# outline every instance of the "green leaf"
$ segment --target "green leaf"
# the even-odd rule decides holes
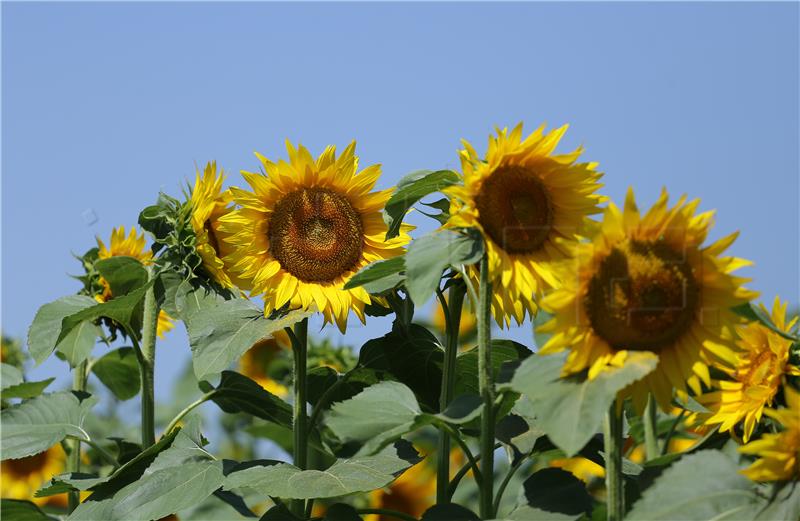
[[[363,268],[358,272],[345,284],[344,289],[348,289],[363,286],[365,290],[371,293],[380,293],[393,288],[403,282],[404,278],[401,274],[405,269],[405,263],[404,256],[398,256],[387,260],[375,262],[368,265]]]
[[[592,498],[586,490],[582,481],[575,477],[572,473],[556,468],[545,468],[534,473],[526,479],[523,485],[526,499],[529,506],[547,511],[570,515],[576,515],[590,512],[592,505]]]
[[[437,220],[442,225],[446,224],[450,216],[449,209],[450,211],[450,200],[445,197],[431,203],[422,203],[423,205],[440,211],[436,214],[431,214],[421,211],[420,213]]]
[[[54,521],[57,519],[47,515],[40,508],[30,501],[25,500],[9,499],[3,498],[0,504],[0,518],[11,521]]]
[[[178,290],[184,280],[179,274],[172,271],[166,271],[159,274],[154,287],[159,306],[163,310],[170,316],[176,318],[180,316],[176,303],[176,298]]]
[[[127,400],[137,395],[141,385],[138,359],[133,348],[124,347],[109,352],[95,362],[92,366],[92,371],[109,390],[120,400]]]
[[[483,254],[484,248],[483,240],[479,233],[472,229],[465,228],[459,233],[449,230],[441,231],[422,236],[411,243],[405,256],[406,276],[405,284],[411,298],[417,306],[421,306],[429,300],[439,286],[443,270],[450,266],[456,266],[472,264],[478,261]]]
[[[274,320],[265,318],[262,309],[245,299],[234,299],[220,303],[215,307],[201,309],[186,319],[186,323],[192,354],[194,371],[198,380],[204,380],[225,370],[257,342],[270,337],[275,332],[291,325],[311,315],[314,311],[292,310],[282,317]]]
[[[97,302],[88,296],[80,295],[71,295],[46,304],[39,308],[28,331],[28,344],[29,350],[37,365],[44,361],[58,345],[60,351],[69,353],[73,362],[79,360],[73,366],[82,361],[80,356],[83,352],[87,357],[95,342],[95,335],[100,333],[93,325],[80,328],[79,330],[68,335],[60,335],[64,318],[86,309],[96,306]]]
[[[390,239],[399,235],[400,229],[404,216],[415,203],[427,195],[437,192],[460,181],[460,177],[457,173],[447,170],[432,171],[422,170],[405,175],[397,184],[394,192],[386,204],[384,211],[384,220],[388,227],[385,239]]]
[[[180,282],[175,290],[174,300],[175,316],[180,318],[185,322],[201,310],[213,308],[223,303],[227,300],[226,296],[210,288],[197,283],[185,280]]]
[[[479,358],[477,346],[459,354],[456,360],[456,372],[454,391],[454,395],[465,394],[479,394],[478,369]],[[500,374],[501,367],[504,363],[524,360],[533,353],[524,345],[507,339],[491,339],[493,375],[496,382]]]
[[[575,521],[583,516],[581,514],[570,515],[566,514],[546,511],[525,505],[518,507],[505,518],[509,521]]]
[[[472,511],[460,505],[453,503],[435,505],[426,510],[421,517],[421,521],[480,521],[480,518]]]
[[[0,385],[3,390],[7,388],[23,383],[24,379],[21,371],[15,367],[6,363],[2,363],[0,366],[2,371],[0,374]]]
[[[3,460],[21,458],[42,452],[69,436],[90,439],[83,427],[84,419],[94,400],[85,400],[81,403],[71,391],[44,395],[1,410],[0,415],[3,429],[0,433],[0,444]]]
[[[216,404],[224,411],[228,413],[245,413],[290,428],[292,427],[292,410],[291,406],[278,397],[265,390],[257,383],[244,375],[231,371],[223,371],[220,383],[211,399]]]
[[[722,452],[709,450],[686,456],[665,470],[652,486],[646,490],[625,519],[631,521],[651,521],[680,519],[685,521],[748,519],[759,505],[751,482],[738,472],[739,467]]]
[[[577,377],[561,378],[560,374],[567,353],[529,356],[517,369],[511,383],[512,390],[527,396],[536,415],[538,426],[547,433],[550,439],[570,456],[578,452],[600,428],[604,416],[620,390],[643,377],[655,369],[658,360],[656,355],[646,352],[636,352],[629,355],[623,367],[605,370],[592,380]]]
[[[339,460],[326,470],[301,470],[293,465],[281,464],[266,466],[254,466],[228,475],[223,486],[227,490],[242,488],[252,489],[261,495],[292,499],[326,498],[343,496],[359,492],[366,492],[384,487],[393,481],[396,475],[414,464],[398,456],[394,447],[389,447],[381,453],[373,456]]]
[[[794,336],[786,332],[781,330],[774,325],[768,313],[767,313],[759,306],[750,303],[746,303],[733,307],[732,310],[739,315],[751,321],[755,321],[760,323],[783,338],[797,342],[800,341],[800,337]]]
[[[146,268],[142,265],[140,261],[132,257],[124,256],[115,256],[106,259],[98,260],[95,264],[95,268],[99,273],[109,284],[112,294],[115,298],[125,295],[147,283],[148,279],[148,274]]]
[[[34,398],[42,394],[42,392],[56,379],[52,377],[42,381],[32,382],[24,382],[7,388],[2,391],[2,396],[4,399],[15,398],[27,399]]]
[[[354,507],[350,505],[342,503],[337,503],[332,505],[326,509],[323,521],[364,521],[358,514]]]

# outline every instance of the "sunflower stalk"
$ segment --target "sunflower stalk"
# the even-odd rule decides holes
[[[152,284],[144,296],[142,337],[139,361],[140,365],[142,394],[141,415],[141,435],[142,447],[146,448],[155,444],[155,412],[154,379],[155,355],[159,309]],[[148,268],[148,272],[151,281],[153,277],[152,268]]]
[[[444,313],[446,325],[446,341],[444,357],[443,376],[440,397],[440,411],[444,411],[453,399],[455,379],[455,370],[458,347],[461,313],[465,292],[465,287],[457,285],[452,285],[449,290],[449,303],[444,297],[442,292],[437,290]],[[448,491],[450,468],[450,436],[444,432],[440,432],[437,457],[437,504],[449,503]]]
[[[67,465],[67,471],[76,473],[80,472],[81,460],[81,441],[76,439],[71,440],[70,449]],[[73,369],[73,390],[78,391],[85,391],[87,376],[87,361],[85,360]],[[80,502],[79,491],[71,491],[68,495],[68,507],[70,513],[76,509]]]
[[[604,440],[606,488],[607,521],[622,521],[624,514],[624,494],[622,468],[622,446],[623,442],[622,435],[623,423],[621,411],[617,399],[611,404],[604,421]]]
[[[492,290],[489,276],[488,256],[485,252],[480,261],[480,274],[479,299],[477,309],[477,319],[479,362],[479,391],[483,401],[483,409],[481,417],[480,445],[481,449],[481,473],[483,478],[480,484],[480,515],[482,519],[490,519],[493,515],[493,480],[494,468],[493,464],[494,446],[494,396],[492,372],[492,363],[490,321],[490,309]]]
[[[646,459],[651,460],[660,456],[658,439],[656,402],[652,393],[649,393],[646,407],[644,413],[643,420],[645,441]]]
[[[296,324],[293,329],[288,329],[292,343],[294,367],[293,389],[294,393],[293,414],[293,433],[294,437],[293,450],[293,457],[294,465],[302,470],[306,470],[307,465],[308,447],[307,418],[306,412],[307,376],[307,343],[308,319],[306,318]],[[291,510],[298,517],[303,517],[305,513],[305,500],[293,500],[291,504]]]

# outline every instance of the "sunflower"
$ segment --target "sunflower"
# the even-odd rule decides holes
[[[776,394],[786,375],[800,375],[800,369],[788,362],[792,342],[758,322],[753,322],[736,328],[739,338],[738,344],[741,349],[737,354],[735,364],[731,366],[720,364],[719,368],[728,374],[732,379],[712,382],[719,390],[700,397],[700,402],[715,413],[707,419],[706,424],[721,424],[720,428],[722,432],[728,431],[744,419],[743,442],[748,442],[756,425],[760,420],[765,407],[771,405]],[[776,297],[773,306],[771,316],[773,324],[782,331],[788,332],[797,321],[796,317],[787,324],[786,319],[787,303],[781,304],[780,298]],[[766,315],[767,311],[762,303],[761,307]]]
[[[569,472],[585,483],[589,483],[595,479],[605,477],[605,471],[604,467],[587,458],[577,456],[575,457],[554,459],[549,462],[549,466],[553,468],[559,468]]]
[[[22,458],[5,460],[0,463],[0,473],[2,477],[0,484],[2,498],[29,500],[39,505],[45,505],[64,508],[67,506],[67,494],[61,494],[40,498],[34,497],[35,492],[50,481],[53,476],[64,472],[66,465],[66,455],[61,445],[56,445],[43,452]]]
[[[195,247],[202,260],[203,266],[206,271],[213,279],[224,287],[231,288],[233,284],[222,258],[228,253],[225,242],[220,240],[219,219],[231,210],[232,195],[229,190],[222,191],[222,184],[225,178],[224,172],[221,168],[218,176],[216,162],[210,162],[205,165],[202,178],[198,170],[191,197],[192,209],[191,222],[196,238]]]
[[[152,260],[152,252],[146,248],[146,240],[143,232],[140,236],[135,226],[131,227],[130,232],[126,237],[124,225],[112,230],[109,248],[98,236],[96,239],[98,247],[98,260],[121,256],[133,257],[143,264],[149,264]],[[174,328],[174,324],[171,318],[162,310],[159,314],[157,321],[157,334],[162,339],[164,334]],[[96,301],[103,303],[113,298],[110,285],[104,278],[100,277],[99,282],[103,289],[101,293],[94,296]]]
[[[255,381],[270,393],[283,397],[288,396],[288,389],[283,385],[269,376],[269,367],[277,356],[283,351],[291,350],[291,343],[287,333],[280,329],[271,338],[258,342],[246,352],[240,360],[240,372]]]
[[[242,207],[220,218],[220,226],[233,250],[226,258],[233,272],[248,283],[252,295],[263,295],[266,315],[288,304],[292,308],[310,309],[314,304],[327,323],[335,322],[344,333],[350,309],[364,322],[364,307],[372,302],[370,295],[361,287],[346,290],[342,287],[359,269],[372,262],[402,255],[410,226],[404,225],[398,237],[384,242],[387,227],[380,212],[391,194],[391,190],[371,192],[380,174],[380,165],[373,165],[357,173],[358,160],[353,141],[337,159],[334,146],[329,146],[315,161],[304,146],[296,148],[287,142],[289,161],[272,162],[258,154],[266,174],[242,172],[253,192],[231,187],[234,201]]]
[[[436,502],[436,470],[434,465],[429,464],[426,459],[407,470],[390,485],[385,488],[372,491],[369,495],[369,502],[370,508],[380,508],[393,510],[405,513],[417,518],[421,517],[424,512]],[[395,521],[392,517],[372,514],[364,517],[366,521]]]
[[[710,385],[709,364],[716,362],[734,363],[733,326],[738,320],[731,308],[746,302],[757,295],[741,286],[749,280],[733,276],[731,272],[750,263],[742,259],[720,256],[735,240],[737,232],[707,246],[702,246],[713,221],[713,211],[694,215],[700,200],[687,202],[684,196],[670,210],[666,189],[647,214],[641,217],[630,188],[622,213],[613,203],[606,209],[601,228],[591,243],[581,243],[576,248],[575,267],[563,265],[565,286],[547,295],[542,302],[542,308],[556,315],[539,330],[554,333],[540,352],[544,354],[570,349],[563,371],[564,376],[588,370],[588,378],[593,379],[608,366],[623,364],[629,351],[649,351],[660,357],[656,369],[626,390],[622,395],[632,395],[635,409],[643,411],[650,390],[664,411],[669,411],[673,390],[685,391],[687,382],[697,395],[701,392],[700,382]]]
[[[469,143],[463,140],[464,150],[460,151],[464,184],[446,188],[445,192],[451,196],[450,217],[445,227],[471,227],[479,229],[485,238],[490,272],[489,277],[497,291],[493,293],[492,312],[499,325],[509,325],[512,316],[520,324],[527,314],[533,316],[537,309],[536,300],[545,290],[560,285],[551,264],[569,257],[568,245],[575,242],[588,223],[587,216],[600,212],[597,206],[602,197],[593,193],[602,185],[597,182],[602,175],[595,171],[596,163],[575,163],[583,149],[559,155],[553,153],[568,126],[545,133],[544,125],[522,141],[522,123],[510,131],[498,129],[496,137],[490,137],[486,159],[482,161]],[[468,273],[474,282],[478,282],[478,268],[473,265]]]
[[[800,452],[800,393],[787,385],[783,388],[788,407],[780,410],[766,409],[764,413],[781,424],[783,428],[779,433],[764,434],[761,439],[749,443],[739,448],[740,453],[759,456],[758,460],[741,472],[753,481],[781,481],[793,479],[800,477],[800,460],[798,456]]]

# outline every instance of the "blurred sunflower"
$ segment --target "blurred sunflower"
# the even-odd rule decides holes
[[[364,307],[373,300],[362,287],[344,290],[343,286],[359,269],[372,262],[401,255],[410,238],[407,233],[412,227],[404,224],[398,237],[384,242],[387,227],[380,213],[391,194],[391,190],[371,192],[380,174],[380,165],[373,165],[357,173],[358,162],[353,141],[337,159],[334,146],[329,146],[315,161],[304,146],[295,147],[287,141],[288,161],[272,162],[257,153],[266,173],[241,172],[253,191],[231,188],[234,200],[241,208],[220,218],[220,230],[229,235],[225,240],[232,245],[232,252],[226,258],[235,274],[248,283],[252,295],[263,295],[267,315],[287,304],[293,308],[309,309],[313,304],[323,315],[326,323],[335,322],[344,333],[350,309],[364,322]]]
[[[649,351],[660,358],[656,369],[624,391],[622,395],[631,395],[636,411],[643,411],[650,391],[664,411],[669,411],[673,390],[684,391],[687,383],[697,395],[701,392],[701,381],[710,387],[709,364],[716,361],[733,364],[736,359],[732,345],[733,325],[739,321],[731,309],[758,295],[742,286],[748,279],[732,276],[731,272],[750,263],[739,258],[719,256],[736,240],[737,232],[707,246],[702,245],[712,224],[713,211],[694,215],[700,200],[689,202],[683,196],[672,209],[668,208],[668,195],[665,189],[651,210],[641,217],[630,188],[622,212],[612,203],[605,212],[602,227],[592,242],[578,245],[576,251],[576,272],[565,271],[564,287],[549,294],[542,301],[542,308],[556,315],[539,330],[554,333],[540,352],[546,354],[569,349],[569,355],[563,369],[564,376],[587,370],[590,380],[609,366],[622,365],[629,351]]]
[[[560,285],[551,263],[569,258],[568,245],[575,242],[588,223],[588,216],[600,212],[598,205],[604,198],[593,193],[602,186],[598,181],[602,175],[595,171],[596,163],[575,163],[583,149],[559,155],[553,153],[568,126],[545,133],[543,125],[522,141],[522,123],[509,132],[505,129],[490,137],[486,159],[482,161],[469,142],[463,141],[464,150],[460,151],[464,184],[446,188],[445,192],[451,196],[450,215],[445,227],[473,227],[481,231],[486,241],[491,281],[495,288],[492,305],[493,315],[499,325],[509,325],[512,317],[519,323],[537,311],[536,299],[547,289]],[[478,267],[469,268],[469,276],[478,283]]]
[[[761,439],[748,443],[738,449],[742,453],[760,457],[750,466],[740,472],[754,481],[784,481],[800,477],[800,400],[800,394],[788,385],[783,387],[788,408],[778,410],[770,409],[763,410],[765,414],[781,424],[782,430],[776,433],[764,434]]]
[[[733,381],[723,380],[712,382],[719,390],[702,396],[699,401],[715,413],[707,419],[706,424],[721,424],[720,428],[722,432],[728,431],[744,419],[743,442],[748,442],[766,406],[770,406],[786,375],[800,375],[800,369],[789,363],[790,350],[792,342],[758,322],[752,322],[744,326],[737,326],[739,351],[733,365],[720,364],[719,367],[731,377]],[[797,321],[797,317],[786,323],[787,303],[781,304],[780,298],[776,297],[772,308],[771,317],[773,324],[782,331],[789,332]],[[761,304],[762,311],[767,314],[766,308]]]
[[[149,264],[152,259],[152,252],[146,248],[146,240],[144,234],[139,235],[135,226],[131,227],[130,232],[126,237],[124,225],[112,230],[109,248],[98,236],[96,239],[98,247],[98,260],[121,256],[126,256],[135,258],[143,264]],[[157,334],[162,339],[164,334],[174,328],[174,324],[171,318],[162,310],[159,314],[157,324]],[[104,278],[100,277],[99,282],[103,289],[101,293],[94,296],[95,300],[101,303],[107,302],[113,298],[110,285]]]
[[[587,458],[577,456],[575,457],[554,459],[549,462],[549,466],[555,468],[560,468],[571,473],[586,484],[597,478],[605,478],[605,469],[600,465]]]
[[[435,465],[429,464],[426,460],[413,466],[406,471],[389,486],[382,489],[375,490],[369,493],[369,507],[393,510],[408,514],[416,518],[420,518],[424,512],[436,502],[436,472]],[[365,521],[396,521],[391,516],[372,514],[365,516]]]
[[[258,383],[263,388],[271,393],[281,397],[287,397],[289,388],[269,376],[269,368],[277,356],[282,352],[291,350],[291,343],[288,335],[283,329],[275,332],[271,338],[260,341],[253,346],[244,354],[239,363],[241,373]]]
[[[52,477],[65,471],[67,457],[61,445],[56,445],[45,451],[31,456],[18,459],[11,459],[0,462],[0,474],[2,478],[0,485],[1,494],[3,498],[29,500],[37,504],[63,508],[67,507],[67,493],[40,498],[34,497],[35,492],[50,481]]]
[[[191,216],[191,224],[196,236],[195,247],[202,260],[203,267],[214,280],[224,287],[231,288],[234,284],[222,259],[229,251],[228,245],[220,239],[219,220],[222,216],[231,211],[232,196],[229,190],[222,191],[222,184],[226,176],[222,169],[217,173],[216,161],[206,163],[202,177],[198,170],[191,196],[192,211]]]

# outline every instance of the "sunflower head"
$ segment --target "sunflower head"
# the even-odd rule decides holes
[[[759,457],[749,468],[740,471],[754,481],[785,481],[800,478],[800,422],[800,393],[787,384],[783,390],[788,407],[779,410],[767,409],[763,412],[781,425],[780,432],[764,434],[759,440],[753,441],[739,448],[739,452]]]
[[[646,214],[640,215],[634,199],[633,190],[629,190],[623,211],[611,203],[605,213],[601,228],[591,242],[577,244],[575,266],[562,265],[564,286],[545,297],[541,306],[556,316],[539,330],[554,333],[541,352],[548,353],[570,349],[563,374],[571,374],[587,370],[591,379],[609,366],[624,363],[626,352],[649,351],[660,357],[656,370],[626,391],[633,396],[637,410],[643,410],[649,391],[653,393],[663,410],[669,410],[673,389],[684,391],[687,383],[699,395],[702,382],[710,386],[709,364],[716,361],[732,362],[735,358],[732,340],[733,326],[739,322],[731,308],[746,302],[756,295],[741,286],[748,280],[733,276],[731,272],[750,263],[741,259],[719,256],[735,239],[736,233],[707,246],[703,245],[712,221],[713,212],[695,214],[699,201],[688,202],[683,197],[670,209],[666,190]]]
[[[408,469],[386,488],[376,490],[369,493],[369,507],[374,508],[382,508],[402,512],[417,518],[421,517],[423,513],[436,502],[436,470],[426,459]],[[368,521],[391,521],[392,518],[382,515],[373,514],[364,518]]]
[[[53,476],[63,473],[66,467],[66,455],[60,445],[56,445],[45,451],[22,458],[5,460],[0,463],[0,473],[2,477],[0,484],[3,498],[29,500],[39,505],[45,505],[59,507],[67,507],[66,494],[61,494],[40,498],[34,497],[35,492],[50,481]]]
[[[246,283],[252,295],[263,295],[266,315],[285,306],[307,309],[314,306],[323,314],[326,322],[335,322],[344,332],[349,312],[354,311],[363,323],[364,307],[373,300],[363,288],[342,289],[346,282],[360,269],[369,263],[403,254],[410,227],[404,225],[398,237],[384,242],[387,227],[380,213],[392,191],[371,192],[380,174],[380,165],[374,165],[359,171],[354,141],[337,159],[335,148],[330,146],[315,160],[303,145],[297,148],[287,142],[289,161],[272,162],[257,153],[265,173],[241,172],[253,191],[231,188],[234,200],[241,208],[221,217],[219,226],[231,251],[225,258],[233,274]]]
[[[537,308],[536,301],[546,289],[559,286],[559,282],[553,269],[554,263],[569,258],[570,247],[589,224],[588,216],[600,212],[597,205],[604,199],[595,193],[601,186],[595,163],[577,163],[581,149],[565,154],[554,154],[555,149],[566,130],[567,126],[548,132],[541,127],[523,140],[521,123],[511,131],[498,129],[497,135],[490,137],[486,159],[481,159],[470,144],[464,141],[464,149],[460,152],[464,183],[444,190],[451,198],[450,216],[446,227],[474,227],[481,231],[486,241],[491,280],[495,287],[492,306],[493,314],[499,325],[508,325],[512,317],[520,324],[526,315],[533,315]],[[469,275],[478,281],[477,268],[473,267]]]
[[[718,390],[702,396],[700,401],[715,413],[705,422],[711,425],[720,424],[720,430],[724,432],[730,430],[743,421],[743,442],[748,442],[757,424],[760,420],[765,407],[771,406],[774,398],[787,375],[800,375],[800,369],[789,361],[792,341],[780,335],[759,322],[755,321],[736,328],[739,339],[737,343],[738,347],[734,365],[718,364],[720,370],[728,374],[730,379],[712,382]],[[796,317],[787,323],[786,317],[787,303],[782,303],[777,296],[772,307],[771,318],[775,327],[788,333],[797,321]],[[768,314],[762,303],[763,313]]]

